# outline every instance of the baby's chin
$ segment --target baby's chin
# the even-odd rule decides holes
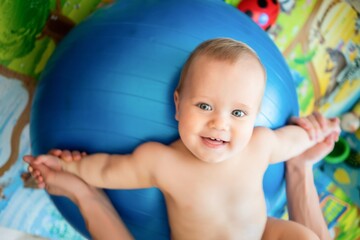
[[[211,164],[218,164],[226,161],[228,160],[223,159],[225,160],[207,160],[203,161],[203,162]]]
[[[227,161],[228,159],[229,158],[219,157],[213,157],[215,156],[208,157],[204,157],[201,156],[197,157],[199,161],[206,163],[213,164],[221,163]]]

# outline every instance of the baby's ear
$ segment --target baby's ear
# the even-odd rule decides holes
[[[179,100],[180,102],[179,98],[180,98],[178,90],[175,90],[174,95],[174,101],[176,110],[175,114],[175,118],[178,122],[179,115],[178,117],[179,113]]]

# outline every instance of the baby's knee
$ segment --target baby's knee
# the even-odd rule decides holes
[[[262,239],[265,240],[269,239],[270,240],[290,240],[288,239],[295,240],[320,240],[318,236],[311,230],[304,226],[298,223],[291,221],[286,221],[277,219],[269,218],[265,229],[264,234]]]
[[[311,230],[305,227],[304,227],[300,229],[299,228],[298,235],[299,233],[299,238],[297,239],[302,240],[320,240],[320,238]]]

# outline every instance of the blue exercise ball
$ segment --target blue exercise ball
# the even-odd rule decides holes
[[[274,128],[284,125],[289,116],[297,114],[298,108],[295,89],[290,72],[281,54],[267,34],[246,16],[235,8],[219,0],[121,0],[106,8],[99,10],[71,31],[67,37],[59,44],[43,72],[35,94],[32,108],[30,129],[33,154],[37,155],[45,153],[52,148],[83,150],[89,152],[128,153],[141,143],[148,141],[159,141],[167,144],[178,138],[177,123],[174,118],[173,92],[177,84],[182,66],[193,49],[204,40],[219,37],[230,37],[244,42],[252,47],[259,55],[266,68],[268,79],[260,115],[257,120],[257,124]],[[136,239],[169,239],[169,229],[165,203],[161,192],[156,188],[136,190],[107,190],[106,193],[127,226]],[[264,189],[268,206],[275,202],[284,180],[284,164],[276,164],[269,167],[264,178]],[[74,227],[86,236],[89,236],[79,211],[70,201],[64,198],[52,196],[52,200],[63,215]]]

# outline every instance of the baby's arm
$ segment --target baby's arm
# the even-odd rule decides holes
[[[322,141],[329,135],[333,135],[334,138],[338,138],[340,132],[339,121],[337,118],[331,119],[326,119],[320,114],[316,112],[304,118],[292,118],[292,122],[299,125],[289,125],[268,133],[268,140],[272,147],[271,152],[270,162],[273,163],[284,161],[292,157],[296,156],[300,154],[309,148]]]
[[[106,188],[146,188],[154,186],[155,164],[155,160],[159,158],[164,151],[163,150],[164,146],[157,143],[147,143],[140,146],[131,154],[122,155],[96,154],[84,156],[78,161],[64,161],[57,157],[50,155],[43,155],[39,156],[30,163],[31,165],[43,164],[55,170],[62,170],[74,174],[82,179],[89,184],[97,187]]]

